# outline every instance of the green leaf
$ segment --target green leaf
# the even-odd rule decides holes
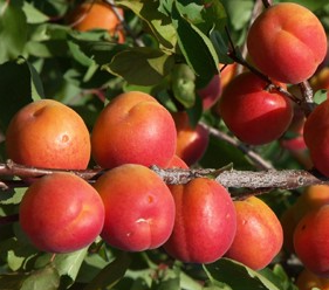
[[[223,258],[212,264],[204,265],[204,268],[210,280],[214,282],[214,280],[225,283],[233,289],[254,290],[282,290],[279,288],[268,279],[257,272],[247,267],[242,264],[227,258]]]
[[[113,74],[124,78],[128,83],[138,85],[146,86],[160,83],[163,79],[172,69],[174,62],[174,57],[166,54],[159,50],[146,47],[142,47],[140,48],[131,48],[119,53],[115,56],[113,58],[110,64],[102,66],[103,68]]]
[[[108,290],[113,288],[124,276],[131,262],[131,260],[127,253],[122,252],[116,259],[105,267],[83,290],[101,290],[105,288]]]
[[[328,91],[326,90],[319,90],[315,92],[314,97],[314,101],[316,104],[320,104],[326,100],[327,100],[328,96]]]
[[[189,65],[194,71],[196,75],[200,77],[203,81],[204,85],[208,83],[214,74],[218,73],[218,64],[219,62],[217,54],[213,45],[210,39],[199,29],[194,25],[185,19],[178,9],[177,4],[173,6],[172,16],[172,20],[177,32],[178,37],[178,41],[179,47],[186,60]]]
[[[50,265],[46,267],[39,270],[36,270],[29,274],[29,275],[24,281],[20,290],[57,290],[60,284],[60,277],[58,273],[55,268]]]
[[[149,28],[160,44],[162,48],[170,51],[174,51],[175,46],[177,42],[176,33],[174,28],[169,17],[162,13],[158,9],[159,1],[139,0],[132,1],[130,0],[119,0],[115,2],[119,5],[125,6],[130,9],[143,20],[147,24]]]
[[[25,1],[24,0],[23,10],[25,14],[27,19],[27,23],[32,24],[36,24],[43,23],[49,20],[49,17],[36,8],[31,4]]]
[[[254,1],[252,0],[232,0],[228,1],[222,1],[222,2],[225,6],[226,11],[230,18],[230,22],[235,30],[239,30],[243,29],[248,26],[252,13],[252,12],[254,5]]]
[[[2,0],[0,3],[0,12],[1,10],[0,19],[0,63],[18,57],[22,52],[27,39],[27,28],[26,17],[21,7],[22,1],[12,1],[10,2]]]
[[[0,275],[0,281],[1,289],[4,290],[20,290],[23,283],[27,278],[27,275],[25,274],[17,274],[13,275]]]
[[[83,261],[88,252],[88,248],[84,248],[82,249],[71,253],[65,254],[57,254],[52,264],[52,265],[60,276],[67,276],[70,280],[67,284],[74,282],[78,274]],[[48,264],[51,258],[52,254],[46,254],[37,259],[35,266],[37,268],[41,268]]]
[[[29,103],[33,101],[31,91],[31,76],[29,66],[26,61],[22,59],[18,59],[17,61],[10,61],[0,65],[0,76],[1,74],[0,83],[0,130],[5,131],[11,119],[16,112],[24,106]]]
[[[179,64],[174,67],[171,75],[172,81],[172,89],[175,97],[185,108],[189,108],[193,106],[195,102],[196,97],[195,90],[195,76],[193,72],[188,65],[184,64]]]

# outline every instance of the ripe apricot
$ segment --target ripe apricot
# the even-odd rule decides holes
[[[167,168],[175,168],[188,169],[189,167],[182,159],[175,154],[173,158],[171,160],[167,166]]]
[[[173,114],[177,132],[177,140],[176,155],[182,159],[189,166],[195,163],[201,159],[207,148],[209,141],[209,133],[207,129],[198,123],[195,128],[190,125],[188,115],[184,112],[181,112]]]
[[[296,228],[294,234],[294,247],[297,255],[308,270],[319,276],[329,278],[329,256],[328,252],[329,246],[329,205],[327,204],[319,208],[308,213],[301,219]]]
[[[303,269],[299,275],[297,276],[296,283],[296,287],[297,285],[299,290],[311,290],[315,288],[322,290],[329,290],[329,279],[327,278],[322,278],[309,271],[308,269]]]
[[[169,237],[173,228],[175,216],[175,206],[173,198],[167,186],[157,174],[145,166],[134,164],[124,164],[113,169],[107,172],[98,179],[94,186],[99,193],[104,203],[105,209],[105,221],[101,236],[109,245],[127,251],[143,251],[160,247]]]
[[[172,234],[167,242],[163,246],[167,253],[176,259],[184,262],[201,263],[210,263],[215,261],[222,257],[231,245],[236,231],[236,216],[233,203],[229,194],[225,188],[213,180],[202,178],[197,178],[184,185],[170,185],[169,187],[175,200],[176,208],[176,215],[174,228]]]
[[[28,189],[23,197],[19,210],[19,220],[22,228],[36,248],[40,250],[55,253],[65,253],[74,251],[87,246],[93,242],[101,232],[104,221],[104,206],[100,197],[96,190],[83,179],[71,173],[55,173],[36,180]]]
[[[252,60],[259,69],[270,77],[280,82],[294,84],[299,83],[306,80],[312,76],[320,63],[324,60],[327,52],[327,39],[325,31],[319,19],[308,9],[298,4],[292,3],[279,3],[270,7],[258,16],[250,28],[247,38],[247,45],[250,56]]]
[[[304,128],[303,134],[305,142],[308,148],[309,148],[310,156],[315,168],[320,171],[324,175],[329,176],[329,148],[327,145],[329,141],[329,128],[328,124],[329,116],[329,100],[326,100],[316,107],[308,117],[305,123]]]
[[[95,29],[102,29],[107,30],[110,35],[118,37],[118,42],[123,43],[125,38],[123,32],[122,28],[120,28],[120,20],[113,10],[113,8],[108,4],[104,2],[86,2],[80,5],[78,5],[68,17],[69,21],[73,28],[79,31],[87,31]],[[119,14],[123,17],[124,14],[122,8],[116,8]]]
[[[255,270],[262,269],[267,266],[280,251],[283,243],[283,231],[280,222],[275,214],[268,205],[257,197],[251,197],[241,201],[234,201],[237,219],[237,230],[233,242],[225,256],[238,261],[246,265]]]
[[[266,91],[267,83],[251,72],[246,72],[237,76],[229,83],[220,99],[217,109],[217,113],[222,117],[224,122],[234,135],[247,144],[256,145],[262,145],[273,141],[279,138],[287,129],[293,117],[293,109],[290,101],[282,94],[276,91]]]
[[[86,169],[90,159],[90,154],[91,148],[89,131],[81,117],[73,110],[67,106],[57,101],[48,99],[43,99],[29,104],[18,111],[11,121],[6,132],[6,150],[9,158],[18,163],[30,166],[49,168],[66,169]]]
[[[166,167],[175,154],[176,146],[177,134],[174,121],[170,113],[153,97],[145,93],[134,91],[119,95],[105,107],[98,117],[94,126],[91,137],[92,149],[92,154],[96,162],[103,168],[111,168],[128,163],[134,163],[149,166],[154,164],[159,166]]]

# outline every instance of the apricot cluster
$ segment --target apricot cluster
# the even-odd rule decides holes
[[[20,225],[32,244],[39,250],[55,253],[66,253],[80,249],[91,244],[99,237],[113,247],[128,251],[141,251],[157,248],[165,244],[172,234],[181,216],[190,215],[190,209],[183,215],[174,193],[155,172],[147,167],[154,164],[165,168],[170,167],[188,168],[184,161],[176,155],[177,135],[176,124],[171,114],[153,97],[145,93],[133,91],[119,95],[106,105],[99,115],[90,134],[84,122],[78,114],[67,106],[54,100],[43,99],[29,104],[18,111],[9,124],[6,134],[6,148],[8,157],[15,162],[28,166],[48,168],[56,171],[46,176],[25,180],[31,184],[24,195],[19,209]],[[214,261],[223,255],[231,243],[234,235],[236,218],[232,201],[228,192],[216,182],[205,179],[191,183],[192,190],[197,198],[189,202],[193,209],[203,213],[197,217],[201,229],[209,232],[207,239],[214,234],[217,239],[223,237],[220,243],[209,244],[207,258],[197,258],[195,262]],[[96,181],[93,186],[83,179],[67,170],[83,170],[87,168],[91,159],[106,171]],[[205,240],[198,241],[198,233],[192,240],[191,246],[198,252]],[[170,243],[173,248],[179,248],[178,242]],[[187,193],[183,195],[188,199],[193,196]],[[205,191],[204,184],[209,186],[209,191]],[[183,236],[178,239],[182,241],[188,237]]]

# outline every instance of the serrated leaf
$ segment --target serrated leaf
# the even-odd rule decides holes
[[[179,47],[187,62],[197,76],[202,80],[205,86],[210,80],[214,74],[218,73],[218,64],[219,62],[217,54],[211,41],[203,32],[194,25],[185,19],[178,9],[177,4],[173,6],[172,16],[172,20],[177,32],[178,40]]]
[[[139,48],[131,48],[119,53],[115,56],[113,58],[110,64],[102,66],[104,69],[117,76],[124,78],[128,83],[138,85],[146,86],[160,83],[166,75],[168,75],[172,68],[174,63],[174,57],[166,54],[159,50],[146,47]]]
[[[115,2],[119,5],[125,6],[130,9],[144,21],[145,21],[153,34],[163,48],[168,50],[173,51],[177,42],[176,33],[169,16],[168,18],[165,14],[158,10],[159,1],[139,0],[132,1],[128,0],[119,0]]]
[[[224,283],[228,285],[233,289],[256,290],[282,290],[265,277],[253,270],[247,267],[242,264],[227,258],[223,258],[212,264],[204,265],[204,268],[210,280],[215,280]]]

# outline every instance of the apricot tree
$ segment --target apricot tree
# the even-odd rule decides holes
[[[166,289],[170,290],[251,289],[285,290],[323,288],[329,283],[328,251],[329,247],[328,217],[328,109],[326,72],[329,66],[327,58],[327,36],[329,29],[327,0],[270,1],[266,0],[92,0],[88,1],[0,0],[0,289],[88,290],[105,289]]]

